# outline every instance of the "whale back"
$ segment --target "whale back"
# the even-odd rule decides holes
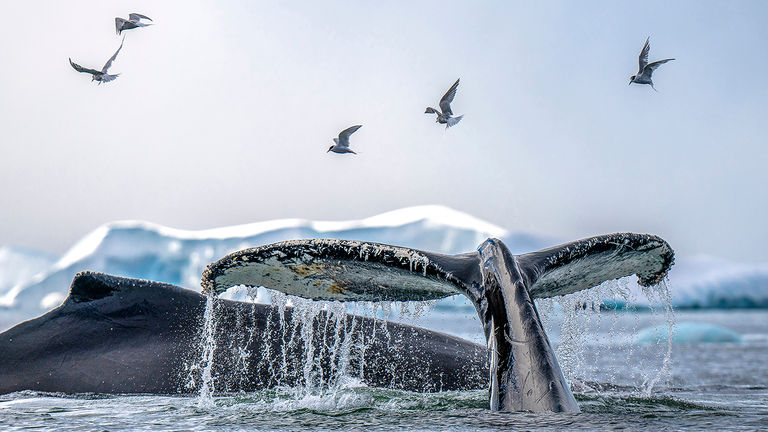
[[[21,323],[0,334],[0,395],[23,390],[72,393],[165,394],[198,393],[201,376],[199,367],[204,343],[202,327],[207,298],[194,291],[165,283],[121,277],[86,271],[77,274],[72,281],[69,295],[62,305],[37,318]],[[486,347],[453,336],[408,325],[349,314],[331,314],[321,310],[312,320],[291,308],[218,299],[213,304],[215,350],[211,370],[217,392],[249,392],[271,387],[307,385],[305,375],[308,365],[313,368],[313,385],[329,385],[344,372],[354,376],[369,386],[420,392],[479,389],[488,384]],[[291,338],[303,329],[313,329],[311,338]],[[340,355],[345,340],[353,346]],[[353,366],[341,373],[344,361]],[[311,351],[314,360],[307,360]]]

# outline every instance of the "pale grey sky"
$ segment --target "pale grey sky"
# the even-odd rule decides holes
[[[0,29],[0,152],[0,245],[14,244],[60,252],[101,223],[122,219],[141,219],[190,230],[288,217],[328,220],[361,218],[408,205],[445,204],[510,229],[539,232],[566,239],[617,231],[652,232],[663,236],[682,254],[705,253],[743,260],[768,260],[766,143],[768,2],[551,2],[185,1],[29,1],[6,4]],[[135,11],[154,18],[155,26],[126,32],[125,46],[110,71],[122,74],[115,82],[99,86],[69,67],[68,56],[83,66],[100,68],[119,45],[112,19]],[[448,132],[422,111],[435,103],[457,77],[462,77],[453,111],[466,117]],[[646,86],[626,85],[637,67],[637,56],[647,35],[651,36],[650,60],[676,57],[653,74],[659,94]],[[325,153],[339,131],[353,124],[365,125],[351,138],[357,157]]]

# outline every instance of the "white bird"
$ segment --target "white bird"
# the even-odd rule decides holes
[[[151,25],[153,24],[141,22],[142,18],[151,21],[153,20],[146,16],[136,13],[130,13],[128,20],[118,17],[115,18],[116,33],[120,35],[122,31]]]
[[[640,84],[649,84],[653,89],[657,91],[653,85],[652,76],[653,72],[661,65],[667,62],[674,60],[674,58],[670,58],[653,62],[654,63],[648,63],[648,58],[650,46],[649,43],[649,39],[648,37],[639,56],[639,70],[637,74],[630,77],[629,86],[633,83]]]
[[[459,83],[459,78],[442,97],[439,103],[440,110],[430,107],[426,108],[425,113],[431,114],[433,113],[437,115],[436,122],[442,124],[446,124],[446,129],[458,123],[463,117],[463,115],[455,117],[453,117],[453,113],[451,109],[450,104],[453,100],[456,94]]]
[[[331,146],[327,151],[341,154],[348,153],[357,154],[349,148],[350,142],[349,143],[350,135],[363,126],[361,125],[356,125],[346,129],[339,133],[338,138],[333,138],[335,145]]]
[[[110,59],[106,62],[101,71],[98,71],[93,69],[85,68],[73,62],[70,57],[69,61],[72,67],[77,71],[83,73],[88,73],[92,75],[92,81],[98,81],[99,85],[104,82],[108,82],[112,81],[117,78],[121,74],[114,74],[112,75],[107,73],[113,62],[122,48],[124,41],[124,37],[120,46]]]

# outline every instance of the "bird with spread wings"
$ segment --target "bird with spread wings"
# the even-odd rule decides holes
[[[144,15],[136,13],[130,13],[128,20],[118,17],[115,18],[116,33],[120,35],[122,31],[152,25],[152,24],[143,22],[140,20],[144,19],[152,21],[152,19]]]
[[[648,61],[650,47],[649,42],[649,38],[648,36],[639,56],[639,70],[637,74],[630,77],[629,86],[633,83],[640,84],[648,84],[655,90],[656,90],[653,84],[652,77],[653,72],[661,65],[667,62],[674,60],[674,58],[670,58],[657,61],[650,63]]]
[[[350,149],[350,137],[352,133],[353,133],[362,127],[362,125],[355,125],[344,130],[340,132],[338,138],[333,138],[335,145],[331,146],[327,151],[341,154],[348,153],[357,154]]]
[[[112,81],[117,78],[121,74],[108,74],[108,70],[117,56],[123,46],[124,38],[120,46],[110,59],[106,62],[101,71],[83,67],[73,62],[70,57],[69,61],[72,67],[77,71],[83,73],[88,73],[92,75],[92,81],[98,81],[100,84],[104,82],[108,82]]]
[[[446,124],[446,129],[458,123],[463,117],[463,115],[455,117],[453,117],[453,113],[450,106],[456,94],[460,79],[457,79],[456,81],[442,97],[439,103],[440,110],[430,107],[426,108],[425,114],[437,114],[436,122],[440,124]]]

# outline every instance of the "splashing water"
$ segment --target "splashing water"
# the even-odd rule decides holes
[[[579,391],[600,392],[600,383],[589,383],[588,377],[600,375],[597,368],[601,367],[594,359],[609,354],[606,350],[624,349],[630,364],[615,364],[610,366],[610,383],[621,381],[642,382],[637,389],[642,397],[650,397],[655,386],[669,377],[672,348],[672,329],[669,333],[665,350],[657,355],[662,356],[660,368],[650,372],[631,363],[637,349],[627,338],[617,338],[617,334],[636,334],[639,327],[640,314],[634,313],[631,327],[618,328],[622,311],[614,305],[635,304],[630,277],[605,282],[594,288],[563,296],[536,300],[542,322],[551,338],[560,334],[557,346],[557,357],[564,375],[569,383]],[[666,280],[655,286],[642,289],[642,294],[648,299],[650,304],[662,304],[668,328],[673,329],[675,319]],[[658,313],[652,307],[650,313]],[[629,312],[637,312],[630,307]]]
[[[225,355],[241,370],[247,370],[252,361],[257,361],[256,369],[267,378],[265,385],[291,394],[295,401],[335,400],[348,392],[348,388],[362,385],[367,353],[377,338],[389,346],[390,338],[387,324],[394,315],[400,320],[414,325],[440,301],[414,302],[355,302],[313,301],[262,288],[239,287],[248,297],[237,299],[255,303],[270,302],[275,309],[266,316],[266,327],[262,327],[260,335],[253,326],[243,337],[228,340],[220,350],[217,362]],[[604,283],[597,287],[565,296],[536,300],[542,322],[557,346],[557,356],[564,375],[575,391],[601,392],[601,384],[588,382],[588,377],[599,375],[592,356],[598,356],[621,346],[630,361],[638,348],[624,339],[615,339],[616,334],[635,334],[639,326],[639,314],[634,314],[634,324],[627,327],[628,320],[622,319],[624,328],[618,329],[619,316],[626,313],[610,305],[635,303],[629,277]],[[216,390],[213,373],[216,338],[215,299],[208,297],[201,334],[201,359],[189,370],[198,374],[199,381],[190,378],[190,387],[199,389],[199,407],[213,407],[213,395]],[[649,397],[657,386],[669,377],[672,345],[671,330],[660,368],[649,372],[632,364],[609,365],[610,383],[624,380],[643,383],[637,387],[642,397]],[[674,315],[665,281],[656,286],[641,291],[652,304],[662,304],[668,328],[673,329]],[[252,353],[247,348],[260,339],[260,352]],[[373,317],[372,325],[364,326],[359,316]],[[246,326],[247,319],[237,317],[237,325]],[[608,343],[598,343],[598,337],[608,338]],[[227,391],[227,383],[221,382],[221,391]],[[247,379],[243,373],[239,380]]]
[[[400,318],[415,321],[428,313],[437,301],[396,303],[390,302],[362,302],[314,301],[269,290],[265,296],[264,289],[241,287],[233,287],[236,292],[226,292],[223,297],[244,297],[238,299],[254,304],[250,310],[251,318],[242,315],[248,312],[241,311],[236,317],[235,324],[247,329],[247,336],[234,338],[229,335],[219,335],[219,341],[228,341],[217,352],[216,301],[211,295],[207,297],[201,333],[201,358],[189,368],[188,388],[198,389],[198,407],[205,408],[215,407],[213,396],[217,389],[214,373],[214,353],[217,353],[217,361],[222,361],[222,356],[228,356],[237,369],[243,371],[239,379],[244,380],[253,357],[259,357],[256,369],[268,377],[265,386],[275,387],[285,394],[290,394],[293,401],[310,403],[314,401],[335,401],[343,405],[350,404],[348,389],[362,386],[363,372],[366,366],[366,353],[378,339],[390,342],[388,323],[393,313],[399,309]],[[266,325],[258,335],[255,325],[248,329],[246,323],[255,321],[255,304],[268,298],[274,308],[266,317]],[[255,356],[247,349],[259,338],[261,352]],[[373,317],[372,324],[364,327],[360,316]],[[220,382],[221,391],[227,391],[228,383]],[[275,346],[274,341],[282,342]]]
[[[202,367],[201,385],[198,400],[198,406],[202,408],[209,408],[214,406],[213,395],[215,389],[212,371],[216,346],[215,334],[216,330],[215,313],[215,298],[210,293],[207,297],[204,315],[204,322],[201,339],[203,344],[202,357],[200,363]]]
[[[670,366],[672,350],[672,344],[675,322],[674,310],[671,301],[670,293],[666,277],[661,283],[650,288],[645,292],[650,301],[655,297],[664,305],[664,311],[667,324],[667,331],[668,331],[665,355],[662,363],[662,367],[654,377],[648,380],[643,383],[643,396],[650,397],[654,386],[662,379],[668,379],[670,376]]]

